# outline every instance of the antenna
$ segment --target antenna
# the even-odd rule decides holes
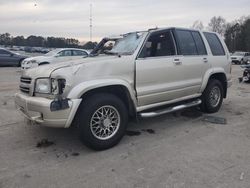
[[[90,20],[89,18],[90,23],[89,28],[90,26],[90,40],[92,43],[92,26],[93,28],[92,21],[92,4],[90,4]]]

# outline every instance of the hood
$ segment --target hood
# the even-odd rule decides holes
[[[116,59],[121,59],[125,57],[126,56],[122,56],[120,57],[116,56],[98,55],[100,56],[93,57],[89,57],[72,61],[73,60],[64,62],[50,64],[48,65],[43,65],[35,68],[29,69],[23,72],[22,76],[34,78],[45,77],[50,77],[53,71],[54,72],[56,70],[68,67],[72,67],[71,71],[73,73],[79,69],[83,64],[95,62],[95,65],[93,66],[96,66],[96,63],[106,62],[115,60]]]
[[[44,59],[45,59],[49,58],[45,56],[37,56],[33,57],[30,57],[25,59],[25,61],[29,61],[34,60],[39,61],[39,62]]]
[[[231,58],[242,58],[244,56],[240,55],[232,55]]]

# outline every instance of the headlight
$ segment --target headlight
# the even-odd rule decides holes
[[[38,79],[36,80],[35,91],[36,93],[40,93],[47,94],[51,93],[51,82],[49,78],[40,78],[42,79]]]
[[[58,81],[55,79],[51,79],[51,90],[52,94],[56,94],[54,95],[58,94],[59,89],[58,86]]]
[[[66,80],[64,79],[58,79],[40,78],[36,80],[35,88],[35,92],[37,93],[46,94],[61,95],[63,93],[65,86]]]
[[[51,79],[51,90],[52,94],[57,95],[61,95],[63,92],[65,88],[66,80],[64,79]]]

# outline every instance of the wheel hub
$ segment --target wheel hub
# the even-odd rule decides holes
[[[215,107],[219,104],[221,95],[220,89],[218,87],[214,87],[211,92],[210,95],[210,102],[213,107]]]
[[[108,118],[107,118],[103,120],[103,126],[106,128],[110,126],[111,122],[112,121]]]
[[[101,107],[94,112],[90,122],[90,128],[92,133],[97,139],[104,140],[110,139],[112,137],[116,134],[120,126],[120,115],[116,108],[108,105],[106,106]]]

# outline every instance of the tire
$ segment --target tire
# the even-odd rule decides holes
[[[223,100],[223,88],[222,83],[218,80],[214,79],[210,79],[212,80],[209,80],[208,84],[202,95],[201,100],[202,98],[202,104],[200,105],[201,111],[208,113],[213,113],[218,112],[222,104]]]
[[[118,144],[124,135],[126,128],[128,120],[128,111],[124,103],[116,96],[111,94],[105,93],[100,93],[86,98],[82,104],[79,118],[80,122],[79,127],[79,131],[80,137],[84,144],[88,147],[95,150],[103,150],[108,149]],[[103,133],[105,129],[106,133]]]

